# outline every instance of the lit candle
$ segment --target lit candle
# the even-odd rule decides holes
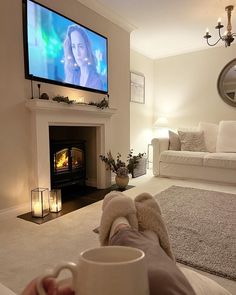
[[[52,190],[50,193],[50,211],[53,212],[57,212],[61,211],[62,207],[61,200],[61,191],[59,190]]]
[[[218,21],[218,25],[221,25],[221,18],[219,16],[217,23]]]
[[[41,218],[49,214],[49,202],[48,189],[46,188],[37,188],[31,191],[31,197],[32,215],[34,217],[41,217]]]
[[[35,203],[33,207],[34,216],[41,217],[42,215],[42,208],[40,203]]]
[[[58,212],[58,207],[56,203],[53,203],[51,206],[51,212]]]
[[[206,35],[209,35],[209,30],[210,29],[206,28]]]

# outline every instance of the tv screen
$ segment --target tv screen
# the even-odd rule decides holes
[[[71,87],[102,93],[108,93],[108,85],[107,38],[99,34],[40,4],[34,1],[28,0],[23,0],[24,45],[25,53],[25,78]]]

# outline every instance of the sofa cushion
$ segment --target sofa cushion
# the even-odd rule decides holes
[[[160,161],[162,162],[169,163],[173,163],[187,165],[195,165],[202,166],[203,164],[203,160],[206,153],[202,152],[198,152],[182,151],[173,151],[167,150],[169,151],[163,151],[160,156]]]
[[[180,141],[179,136],[178,134],[170,130],[169,131],[169,150],[171,150],[180,151],[181,149],[181,145]]]
[[[214,167],[225,168],[236,169],[236,153],[207,153],[204,158],[203,163],[204,166]]]
[[[204,134],[203,131],[188,132],[178,131],[179,136],[181,144],[181,151],[189,151],[202,152],[206,151],[206,147],[204,138]]]
[[[219,127],[218,124],[216,124],[205,122],[200,122],[199,125],[199,129],[204,132],[204,137],[207,151],[210,152],[216,152],[216,146],[218,131]]]
[[[197,295],[232,295],[232,294],[222,287],[216,282],[209,278],[197,272],[192,270],[185,267],[180,266],[180,269],[183,273],[187,279]]]
[[[236,121],[221,121],[219,124],[219,131],[217,140],[216,151],[219,152],[236,152]]]

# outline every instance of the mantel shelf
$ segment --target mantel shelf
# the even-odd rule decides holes
[[[97,107],[92,105],[80,104],[69,104],[61,102],[56,102],[51,100],[47,100],[39,99],[35,98],[37,99],[31,99],[26,101],[26,107],[32,111],[59,111],[63,112],[66,111],[77,112],[81,114],[85,114],[89,115],[89,114],[98,116],[107,117],[111,117],[112,115],[117,113],[117,109],[111,108],[109,108],[101,109]]]

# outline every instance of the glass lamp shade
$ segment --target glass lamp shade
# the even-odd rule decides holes
[[[62,207],[61,194],[61,190],[59,189],[54,189],[50,191],[50,212],[54,212],[56,213],[60,211],[61,211]]]
[[[36,188],[31,191],[31,212],[33,217],[38,217],[42,218],[49,214],[49,192],[48,188]]]

